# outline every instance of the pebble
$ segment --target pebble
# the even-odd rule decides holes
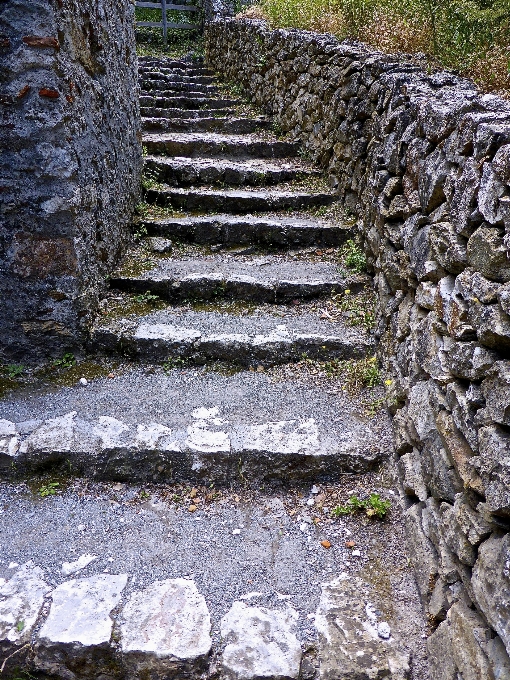
[[[377,625],[377,632],[379,637],[385,640],[388,640],[391,636],[391,630],[389,624],[386,622],[382,622]]]
[[[320,490],[318,489],[320,488],[315,485],[313,485],[311,490],[311,494],[315,494],[314,495],[318,494]]]
[[[79,379],[79,384],[85,386],[89,383],[88,382],[86,378],[83,377]]]
[[[239,529],[234,529],[232,532],[233,535],[239,535],[241,532],[241,530]]]
[[[353,550],[351,554],[353,555],[351,556],[360,557],[361,555],[361,554],[360,550]]]
[[[307,500],[306,504],[309,506],[313,506],[315,503],[315,499],[313,498],[311,498]]]

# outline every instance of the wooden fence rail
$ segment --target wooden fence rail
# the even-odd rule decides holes
[[[167,11],[172,10],[187,12],[193,12],[198,13],[200,9],[197,5],[175,4],[162,0],[159,2],[151,2],[140,0],[136,0],[135,6],[138,8],[143,8],[158,9],[162,12],[162,22],[141,21],[137,21],[135,25],[140,26],[162,28],[164,43],[167,44],[167,33],[169,28],[182,29],[190,30],[199,28],[199,23],[169,22],[167,16]]]

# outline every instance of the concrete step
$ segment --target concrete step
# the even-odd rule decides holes
[[[238,99],[220,98],[215,99],[201,96],[196,97],[180,96],[170,96],[166,97],[143,95],[140,98],[140,107],[150,107],[174,109],[185,109],[194,110],[207,109],[211,110],[224,109],[229,109],[236,106],[240,103]]]
[[[276,214],[269,217],[259,217],[252,215],[244,216],[223,214],[206,216],[175,217],[156,220],[140,220],[148,234],[205,245],[221,244],[227,247],[254,244],[262,246],[279,247],[302,246],[333,247],[341,245],[354,235],[353,227],[337,221],[331,222],[312,217],[299,219]]]
[[[363,358],[374,352],[373,338],[342,323],[330,323],[320,320],[317,313],[297,315],[283,319],[263,311],[243,315],[218,312],[178,311],[169,309],[113,319],[106,322],[100,320],[92,330],[90,351],[111,354],[119,354],[138,359],[156,361],[164,361],[170,357],[201,365],[216,360],[247,367],[270,366],[301,360],[304,354],[309,358],[325,361],[336,359],[343,360]]]
[[[159,189],[149,189],[145,191],[145,200],[150,203],[164,207],[169,207],[180,210],[206,212],[228,212],[242,214],[257,212],[267,212],[279,210],[296,210],[333,204],[338,199],[335,195],[323,192],[311,193],[303,191],[252,190],[218,190],[202,188],[196,189],[169,188]]]
[[[306,177],[317,177],[322,174],[320,170],[308,166],[293,159],[282,159],[278,162],[251,159],[236,161],[215,158],[211,159],[175,157],[170,158],[159,156],[146,156],[144,160],[144,171],[152,178],[158,181],[174,187],[178,186],[183,187],[197,185],[250,186],[264,186],[287,182]]]
[[[142,129],[147,132],[211,132],[223,134],[239,134],[252,133],[262,129],[270,129],[272,125],[271,121],[263,117],[245,118],[230,117],[226,118],[220,118],[210,117],[210,112],[201,111],[202,117],[186,117],[186,111],[180,110],[177,117],[168,117],[167,112],[171,110],[145,108],[141,111],[142,117]],[[233,110],[228,112],[232,114]]]
[[[256,489],[263,483],[284,486],[295,483],[333,481],[347,472],[363,472],[376,466],[389,452],[392,438],[381,438],[377,422],[370,419],[339,389],[335,395],[325,394],[324,390],[299,381],[273,382],[263,373],[247,371],[225,376],[202,369],[172,369],[133,367],[126,365],[116,378],[97,379],[87,384],[1,402],[5,445],[0,456],[3,476],[72,470],[74,475],[99,480],[128,481],[132,483],[152,481],[214,484],[218,487],[245,481],[247,486]]]
[[[143,142],[150,154],[174,156],[181,156],[192,158],[284,158],[298,156],[299,147],[297,143],[279,140],[271,136],[263,137],[259,135],[224,135],[212,133],[196,133],[143,134]]]
[[[351,677],[368,678],[367,667],[387,679],[403,679],[410,652],[415,660],[423,654],[426,627],[406,560],[399,508],[393,508],[391,520],[365,526],[356,518],[329,519],[323,510],[324,498],[330,507],[346,497],[344,485],[306,487],[300,499],[298,491],[265,493],[174,486],[167,490],[106,482],[92,489],[77,478],[67,480],[54,495],[41,499],[36,486],[0,483],[0,530],[3,540],[0,573],[2,616],[0,663],[6,662],[2,677],[71,678],[81,680],[96,678],[168,678],[237,677],[249,680],[284,678],[316,680],[337,663],[352,669]],[[369,479],[384,497],[392,498],[373,474]],[[344,544],[347,536],[356,538],[356,555]],[[348,629],[350,636],[348,649],[337,640]],[[373,634],[373,630],[391,631],[391,641]],[[370,579],[360,580],[359,569],[370,570]],[[385,589],[369,585],[385,583]]]
[[[161,258],[157,260],[149,260],[146,271],[142,271],[139,257],[135,254],[125,261],[123,267],[110,277],[110,287],[128,292],[141,294],[147,291],[169,300],[198,299],[205,300],[227,298],[271,303],[328,296],[335,292],[349,290],[353,293],[360,292],[368,282],[368,277],[361,275],[342,276],[336,264],[293,261],[275,255],[259,257],[235,257],[227,255],[214,255],[187,259]]]

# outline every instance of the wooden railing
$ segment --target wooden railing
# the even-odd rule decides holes
[[[162,28],[164,42],[167,43],[167,33],[169,28],[178,29],[196,29],[200,27],[199,23],[169,22],[167,16],[167,11],[172,10],[183,12],[193,12],[198,13],[200,9],[197,5],[175,4],[162,0],[158,2],[152,2],[140,0],[136,0],[135,7],[140,8],[159,9],[162,14],[162,21],[158,22],[142,21],[137,21],[136,26],[155,27]]]

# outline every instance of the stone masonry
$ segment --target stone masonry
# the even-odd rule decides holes
[[[127,228],[138,193],[141,164],[141,144],[132,1],[37,0],[2,3],[0,10],[0,50],[2,65],[0,80],[2,203],[0,221],[0,288],[2,299],[0,315],[0,360],[28,362],[79,350],[105,278],[123,251]]]
[[[332,184],[347,209],[358,214],[379,297],[379,356],[389,375],[388,396],[393,414],[402,487],[406,497],[409,548],[424,606],[436,630],[428,642],[434,680],[510,677],[505,651],[510,652],[510,537],[510,364],[508,360],[510,344],[510,104],[492,95],[481,95],[472,83],[444,71],[427,76],[417,62],[375,52],[358,43],[339,43],[334,37],[297,31],[272,31],[262,22],[226,20],[209,24],[206,38],[208,63],[248,91],[253,101],[274,115],[283,132],[290,132],[330,174]]]

